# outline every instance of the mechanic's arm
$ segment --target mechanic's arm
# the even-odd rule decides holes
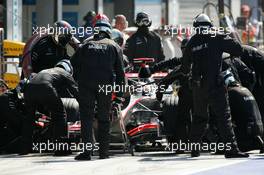
[[[175,58],[172,58],[168,60],[162,61],[158,63],[153,66],[151,71],[154,72],[163,71],[161,70],[168,69],[174,69],[176,66],[181,65],[181,58],[173,57]]]
[[[164,78],[160,80],[160,84],[163,84],[167,86],[173,83],[174,81],[179,79],[183,77],[184,76],[182,72],[180,70],[180,65],[178,66],[171,72],[165,77]]]
[[[78,79],[80,68],[81,70],[81,62],[80,64],[81,60],[80,54],[81,50],[81,46],[80,48],[78,48],[74,55],[71,57],[70,61],[72,65],[73,69],[73,77],[76,81]]]
[[[233,61],[233,62],[235,66],[239,73],[240,72],[251,72],[251,70],[243,61],[238,58],[234,58]]]
[[[192,60],[192,53],[191,48],[187,46],[183,54],[183,56],[181,60],[181,64],[180,71],[185,75],[189,74],[191,70]]]
[[[134,56],[133,51],[135,50],[132,38],[131,37],[127,39],[124,50],[123,51],[126,56],[127,56],[129,63],[133,63]]]
[[[66,75],[65,76],[65,82],[67,86],[68,89],[73,96],[74,98],[78,99],[79,97],[78,85],[77,84],[73,78],[70,74]]]
[[[32,50],[30,54],[31,54],[31,62],[32,72],[39,72],[38,67],[39,67],[38,63],[39,65],[39,60],[40,60],[38,52],[36,47],[38,46],[35,46]]]
[[[242,85],[248,88],[248,89],[252,89],[256,82],[256,79],[255,72],[253,71],[248,67],[246,65],[243,61],[238,58],[234,58],[233,61],[236,68],[238,72],[238,74],[240,78]]]
[[[227,35],[220,35],[219,44],[220,44],[220,48],[222,48],[222,51],[228,53],[233,56],[241,56],[243,53],[243,49],[240,43],[234,39]]]
[[[117,51],[116,60],[114,67],[116,75],[116,84],[122,86],[125,84],[125,76],[124,69],[123,58],[123,54],[121,48],[117,48],[116,51]],[[117,93],[117,95],[118,97],[122,97],[124,92],[121,92]],[[121,89],[123,89],[122,87]]]
[[[159,47],[158,56],[157,58],[159,59],[157,61],[158,63],[165,60],[164,50],[163,49],[163,45],[160,37],[158,37],[158,42],[157,42],[159,45],[158,49]]]
[[[264,70],[263,68],[264,66],[264,53],[260,51],[255,48],[251,47],[244,47],[244,54],[241,58],[244,63],[249,67],[252,69],[254,69],[255,72],[259,74],[263,74]]]

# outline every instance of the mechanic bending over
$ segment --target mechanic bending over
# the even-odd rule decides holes
[[[264,64],[264,53],[260,51],[253,47],[244,45],[243,47],[244,49],[244,53],[241,57],[241,59],[251,70],[255,72],[256,76],[256,83],[252,91],[253,95],[254,95],[258,104],[262,117],[262,122],[264,122],[264,68],[263,70]]]
[[[35,75],[25,87],[24,92],[24,96],[26,108],[28,111],[28,115],[23,123],[22,132],[22,150],[20,154],[23,155],[27,154],[31,151],[32,141],[32,130],[36,110],[40,107],[44,108],[50,112],[53,124],[53,136],[55,141],[63,141],[63,138],[67,136],[66,113],[65,109],[61,100],[61,90],[66,90],[70,93],[72,97],[78,99],[78,89],[77,85],[72,76],[73,70],[70,61],[65,59],[57,63],[54,68],[44,70]],[[70,154],[72,152],[69,150],[55,150],[55,156],[61,156]]]
[[[94,116],[95,102],[97,106],[98,126],[99,158],[100,159],[104,159],[109,158],[108,152],[109,148],[110,137],[109,133],[110,129],[110,113],[112,101],[111,102],[112,92],[108,93],[106,91],[101,89],[101,87],[109,86],[113,87],[113,82],[117,85],[123,85],[125,80],[124,76],[123,57],[121,48],[111,38],[111,26],[108,20],[102,19],[96,21],[95,27],[98,27],[99,33],[95,34],[93,38],[79,48],[71,60],[75,71],[75,78],[78,83],[80,96],[79,100],[81,124],[81,132],[82,142],[85,144],[89,144],[93,143],[92,130]],[[91,155],[93,150],[86,150],[75,157],[75,160],[91,160]],[[116,94],[117,96],[117,102],[124,93],[120,92]]]

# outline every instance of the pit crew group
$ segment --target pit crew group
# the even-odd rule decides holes
[[[224,143],[231,143],[231,149],[225,152],[225,158],[249,157],[249,154],[239,151],[232,124],[227,89],[231,86],[244,86],[251,90],[257,100],[261,114],[264,116],[263,71],[264,54],[254,48],[240,45],[236,40],[222,33],[217,35],[203,31],[210,29],[213,25],[209,17],[205,14],[200,14],[195,17],[193,25],[198,31],[190,38],[184,39],[182,43],[183,57],[165,60],[160,36],[149,29],[151,25],[151,20],[147,13],[141,12],[136,15],[135,24],[138,28],[136,32],[129,37],[123,32],[128,24],[124,15],[116,15],[113,30],[107,16],[102,14],[96,14],[90,11],[85,18],[87,22],[85,26],[96,28],[99,32],[79,38],[83,43],[78,43],[76,38],[70,33],[71,25],[65,21],[58,21],[53,26],[63,28],[62,32],[39,37],[35,33],[28,45],[33,45],[25,55],[23,62],[23,77],[28,79],[23,88],[24,98],[27,111],[22,123],[22,143],[20,155],[30,154],[32,147],[32,128],[36,112],[40,107],[49,112],[53,123],[53,139],[63,142],[67,132],[66,119],[66,113],[61,100],[62,97],[73,97],[77,99],[80,107],[81,133],[82,143],[93,143],[92,127],[93,123],[95,106],[97,106],[98,126],[99,158],[104,159],[109,158],[110,126],[109,114],[112,102],[112,93],[99,92],[99,87],[111,84],[125,85],[124,65],[133,67],[133,58],[155,58],[155,64],[150,68],[152,73],[166,69],[171,69],[182,75],[179,97],[179,110],[184,121],[192,118],[189,136],[189,142],[200,143],[205,132],[208,121],[208,108],[216,123],[217,129]],[[76,160],[91,160],[92,153],[89,149],[75,157]],[[2,95],[0,99],[1,107],[1,116],[10,115],[7,109],[3,108],[6,96]],[[123,91],[115,94],[115,103],[122,103]],[[54,151],[57,156],[70,154],[70,150]],[[70,45],[77,51],[70,57],[66,48]],[[190,152],[192,157],[200,156],[200,150],[194,149]],[[223,59],[223,52],[230,54],[231,59]],[[157,92],[157,98],[161,101],[162,95]],[[0,120],[4,122],[5,118]]]

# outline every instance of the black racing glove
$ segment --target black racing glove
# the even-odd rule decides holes
[[[163,93],[159,92],[161,91],[159,89],[156,93],[156,99],[160,102],[161,102],[163,97]]]

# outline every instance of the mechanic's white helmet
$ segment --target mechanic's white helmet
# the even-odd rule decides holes
[[[193,27],[198,27],[202,26],[207,27],[212,27],[213,25],[211,20],[208,15],[207,15],[203,13],[202,13],[198,15],[197,15],[194,20],[193,25]]]

